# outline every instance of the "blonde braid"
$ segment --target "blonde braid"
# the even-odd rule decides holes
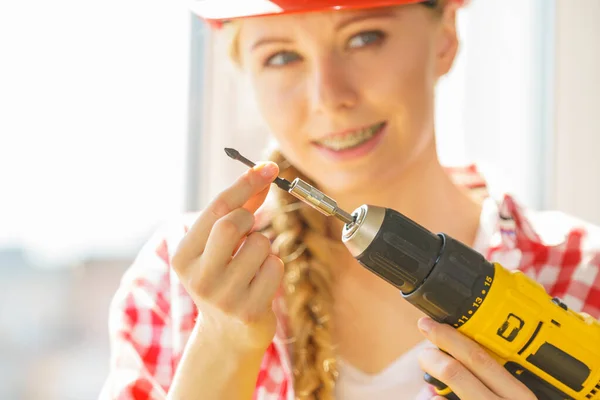
[[[292,360],[296,398],[304,400],[329,400],[334,398],[334,386],[337,375],[332,334],[331,310],[333,301],[331,291],[332,282],[330,249],[329,244],[334,242],[327,237],[326,217],[283,191],[277,190],[272,193],[277,198],[270,229],[275,236],[273,246],[275,251],[285,262],[284,289],[288,320],[288,328],[293,346]],[[280,176],[291,181],[297,177],[309,182],[306,178],[290,165],[278,151],[274,151],[269,158],[280,166]]]

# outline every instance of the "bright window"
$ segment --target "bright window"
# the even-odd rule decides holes
[[[72,0],[0,1],[0,381],[0,399],[56,400],[97,398],[108,371],[107,307],[124,271],[157,224],[184,209],[189,78],[190,15],[185,2],[128,0],[78,1]]]
[[[182,209],[184,204],[185,152],[187,117],[189,30],[189,15],[184,3],[105,0],[93,4],[72,0],[40,1],[8,2],[0,6],[0,174],[2,194],[0,198],[0,247],[24,247],[40,266],[62,266],[89,256],[132,256],[158,222]]]

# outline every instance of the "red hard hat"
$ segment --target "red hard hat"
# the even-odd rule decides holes
[[[419,3],[425,3],[436,4],[435,0],[423,1],[425,0],[193,0],[191,4],[191,10],[197,15],[213,24],[218,25],[224,21],[243,17],[262,16],[279,14],[300,13],[319,11],[326,11],[347,9],[370,8]],[[462,4],[465,0],[449,0],[456,3]]]

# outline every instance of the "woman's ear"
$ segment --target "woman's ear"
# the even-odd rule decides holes
[[[443,76],[449,72],[457,55],[459,46],[456,25],[456,15],[458,7],[455,2],[451,1],[444,5],[438,29],[437,52],[436,56],[437,64],[437,72],[438,78]]]

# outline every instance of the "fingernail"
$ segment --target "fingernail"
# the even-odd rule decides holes
[[[425,317],[418,320],[418,327],[422,332],[426,334],[429,333],[433,325],[433,321],[428,317]]]
[[[273,177],[276,173],[276,166],[272,163],[262,163],[264,164],[257,165],[256,170],[259,171],[260,175],[265,178],[269,178]]]

